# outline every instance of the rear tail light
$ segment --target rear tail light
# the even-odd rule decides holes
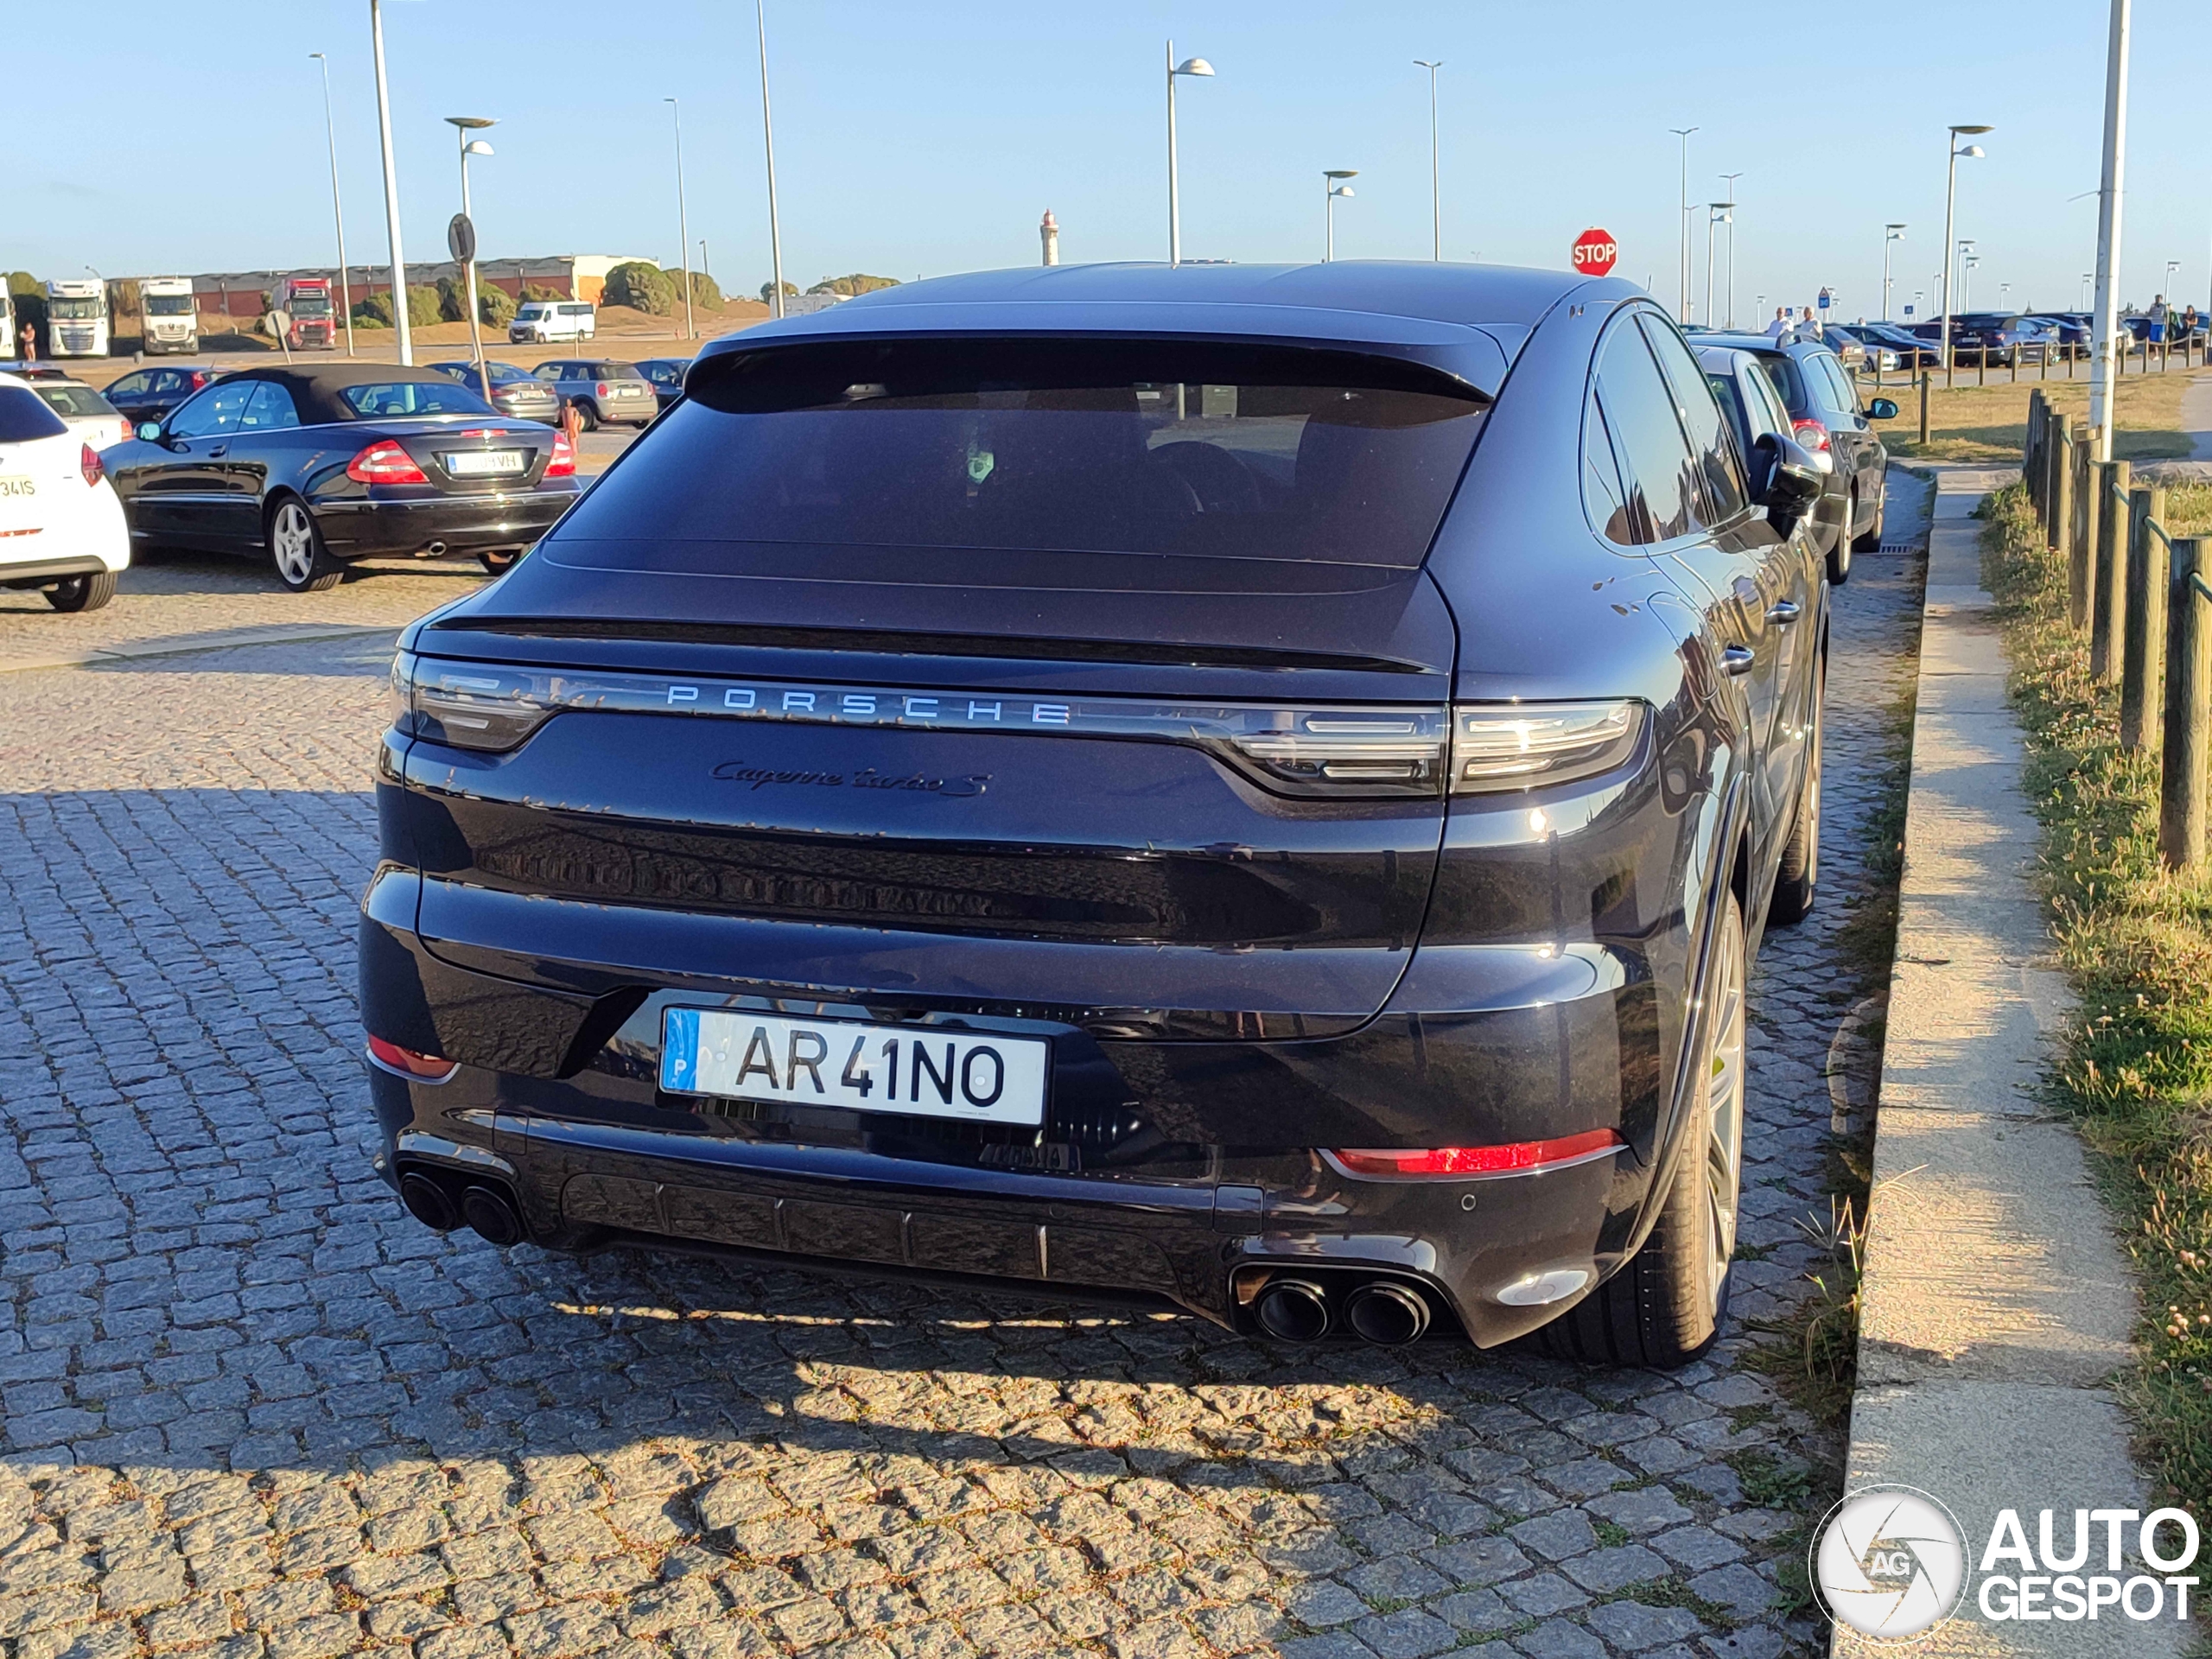
[[[1570,782],[1613,770],[1631,760],[1638,750],[1647,706],[1637,701],[1607,701],[1575,703],[1460,706],[1454,710],[1449,788],[1453,794],[1495,792]]]
[[[449,1080],[458,1071],[458,1063],[400,1046],[371,1034],[367,1039],[368,1058],[380,1068],[410,1080],[429,1084],[442,1084]]]
[[[406,450],[394,440],[379,440],[359,452],[346,467],[346,476],[362,484],[425,484],[429,480]]]
[[[1608,1128],[1550,1140],[1498,1145],[1420,1149],[1339,1149],[1327,1154],[1347,1173],[1367,1178],[1391,1179],[1476,1179],[1526,1173],[1567,1167],[1613,1154],[1626,1144],[1618,1132]]]
[[[573,477],[576,471],[575,452],[565,433],[556,433],[551,458],[543,475],[546,478]]]
[[[1792,420],[1793,432],[1797,442],[1808,450],[1816,453],[1826,452],[1830,448],[1828,429],[1819,421],[1807,416]]]
[[[607,383],[601,381],[594,384],[594,395],[601,398],[605,398],[611,395],[611,389]]]
[[[86,486],[96,486],[104,477],[104,466],[98,453],[89,444],[80,446],[80,471]]]

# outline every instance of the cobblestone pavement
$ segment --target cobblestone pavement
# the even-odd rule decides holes
[[[1808,1467],[1839,1448],[1776,1395],[1738,1325],[1706,1361],[1673,1376],[1592,1372],[1516,1352],[1269,1349],[1179,1317],[1097,1313],[625,1254],[574,1260],[426,1231],[374,1180],[353,996],[353,910],[375,844],[365,779],[386,644],[364,636],[8,675],[0,747],[0,1653],[209,1656],[673,1654],[920,1659],[1077,1649],[1139,1659],[1278,1649],[1293,1659],[1419,1659],[1459,1644],[1533,1659],[1622,1654],[1758,1658],[1813,1646],[1816,1626],[1777,1608],[1803,1548]],[[1885,742],[1883,710],[1911,671],[1918,562],[1866,558],[1836,601],[1827,732],[1826,893],[1812,922],[1770,938],[1759,967],[1739,1317],[1786,1312],[1808,1258],[1796,1219],[1821,1212],[1825,1055],[1860,982],[1839,943]]]

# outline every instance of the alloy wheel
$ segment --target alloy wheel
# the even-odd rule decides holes
[[[1713,1030],[1707,1084],[1709,1119],[1706,1165],[1712,1292],[1717,1306],[1724,1291],[1735,1247],[1739,1211],[1745,1106],[1745,976],[1744,944],[1740,931],[1723,925],[1715,946],[1719,957],[1715,963],[1711,988]]]
[[[289,500],[279,506],[273,519],[270,539],[273,557],[282,576],[294,586],[304,584],[313,575],[315,563],[315,543],[313,521],[302,505]]]

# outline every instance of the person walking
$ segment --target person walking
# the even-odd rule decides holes
[[[2169,311],[2163,295],[2154,295],[2154,301],[2147,314],[2149,323],[2148,337],[2150,343],[2156,345],[2163,343],[2165,338]]]

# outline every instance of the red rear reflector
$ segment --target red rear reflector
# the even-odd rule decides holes
[[[346,468],[347,477],[363,484],[426,484],[429,480],[417,464],[401,445],[388,438],[373,443],[356,455]]]
[[[371,1035],[366,1041],[371,1059],[387,1070],[412,1079],[435,1084],[447,1081],[459,1071],[457,1063],[410,1050]]]
[[[1559,1139],[1483,1147],[1420,1149],[1343,1149],[1332,1151],[1332,1158],[1350,1173],[1389,1178],[1478,1176],[1522,1173],[1585,1160],[1612,1152],[1625,1144],[1616,1130],[1599,1129]]]
[[[1796,440],[1803,447],[1816,453],[1827,450],[1829,447],[1829,434],[1824,425],[1817,420],[1809,418],[1796,418],[1792,423]]]
[[[575,452],[565,433],[556,433],[551,458],[542,477],[548,478],[575,476],[576,469]]]
[[[98,486],[104,476],[104,467],[99,454],[87,444],[80,447],[80,472],[87,486]]]

